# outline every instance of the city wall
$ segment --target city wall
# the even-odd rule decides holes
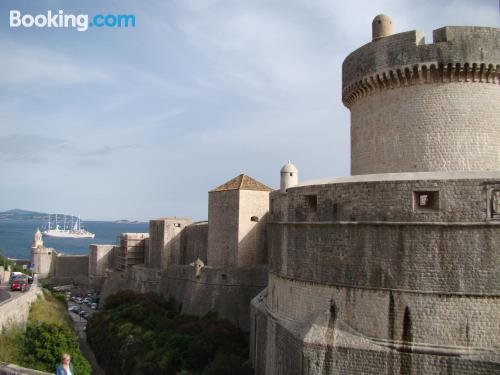
[[[41,296],[41,291],[36,284],[32,284],[30,290],[19,295],[15,294],[10,298],[0,303],[0,333],[5,328],[13,325],[25,323],[28,319],[31,303],[35,301],[40,294]]]
[[[0,375],[52,375],[49,373],[21,367],[13,364],[9,364],[0,362]]]
[[[192,265],[182,265],[172,266],[162,271],[141,266],[135,266],[125,272],[109,271],[100,297],[103,301],[108,296],[121,290],[133,290],[141,293],[150,292],[155,292],[167,297],[172,297],[183,314],[202,316],[210,312],[217,312],[220,318],[227,319],[248,332],[249,326],[250,307],[249,301],[261,291],[267,285],[267,265],[248,270],[232,269],[220,269],[202,266],[199,262]]]
[[[207,263],[208,231],[208,222],[198,222],[188,226],[184,230],[182,236],[184,236],[183,241],[185,248],[180,257],[181,263],[179,264],[187,265],[199,259],[205,263]]]
[[[500,245],[500,221],[487,212],[491,204],[489,192],[499,187],[500,174],[491,172],[490,178],[433,180],[426,173],[427,179],[361,182],[351,177],[351,183],[335,183],[296,187],[288,190],[286,203],[280,202],[278,193],[271,196],[274,205],[268,230],[270,270],[289,278],[332,285],[451,293],[500,295],[500,289],[497,281],[499,270],[497,249]],[[422,209],[417,207],[416,196],[422,192],[432,194],[436,205]],[[316,209],[309,207],[310,197],[314,197]],[[447,174],[438,174],[444,179]],[[414,178],[423,177],[415,173]]]
[[[72,255],[56,254],[53,258],[53,266],[52,273],[50,277],[51,283],[56,284],[76,283],[86,285],[88,284],[89,255]]]

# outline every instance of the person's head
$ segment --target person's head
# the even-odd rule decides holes
[[[67,364],[69,365],[71,358],[69,354],[65,353],[64,352],[61,356],[61,363],[63,364]]]

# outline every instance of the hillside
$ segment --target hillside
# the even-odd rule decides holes
[[[19,209],[12,209],[4,212],[0,212],[0,220],[47,220],[48,214],[39,212],[25,210]]]

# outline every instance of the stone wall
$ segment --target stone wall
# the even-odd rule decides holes
[[[51,375],[48,373],[31,369],[25,368],[12,364],[8,364],[0,362],[0,375]]]
[[[53,269],[50,278],[52,283],[56,284],[65,283],[71,283],[88,284],[89,255],[71,255],[57,254],[53,259]]]
[[[89,247],[89,266],[88,270],[89,282],[89,286],[99,289],[101,288],[105,278],[106,274],[106,270],[112,268],[113,262],[113,253],[114,245],[104,245],[90,244]]]
[[[461,170],[498,170],[500,163],[500,155],[496,140],[500,138],[500,108],[497,104],[500,100],[500,85],[472,82],[454,82],[412,86],[385,90],[358,100],[351,107],[351,175],[359,174],[418,171]],[[470,105],[471,102],[480,102],[487,97],[480,109]]]
[[[500,319],[500,291],[498,283],[499,268],[500,222],[493,212],[493,192],[500,188],[500,172],[446,172],[357,176],[299,184],[289,189],[286,195],[274,191],[271,195],[268,234],[270,270],[268,287],[252,301],[250,354],[257,374],[288,375],[361,374],[495,374],[500,370],[498,323]],[[422,194],[429,198],[420,200]]]
[[[4,266],[0,266],[0,284],[6,282],[8,282],[10,277],[10,272],[9,270],[4,268]]]
[[[496,295],[500,294],[498,282],[499,265],[497,249],[500,245],[500,221],[489,218],[487,208],[490,203],[488,193],[490,186],[498,186],[500,179],[378,181],[370,182],[336,183],[296,187],[288,190],[288,203],[281,206],[286,211],[287,221],[271,221],[268,229],[269,239],[270,267],[275,272],[297,280],[310,281],[333,285],[441,292]],[[415,192],[433,191],[436,196],[436,208],[416,208]],[[312,211],[307,202],[307,196],[316,196],[317,209]],[[286,213],[275,212],[279,207],[275,207],[271,219],[283,217]]]
[[[216,269],[209,267],[199,267],[187,265],[170,266],[167,270],[156,270],[136,265],[126,272],[108,272],[101,296],[102,301],[108,296],[121,290],[133,290],[141,293],[150,292],[155,292],[174,299],[183,314],[202,316],[209,312],[217,312],[220,318],[227,319],[247,331],[249,330],[250,300],[259,293],[267,285],[267,267],[263,266],[250,270],[228,269]]]
[[[239,216],[240,190],[230,190],[228,191],[217,191],[209,193],[208,221],[209,221],[208,234],[208,244],[207,265],[214,267],[236,267],[238,263],[237,254],[239,241],[238,234]]]
[[[263,266],[248,270],[234,269],[219,269],[208,267],[197,269],[191,266],[180,266],[171,268],[162,274],[160,289],[162,294],[173,297],[180,305],[183,314],[202,316],[209,312],[216,312],[220,318],[227,319],[246,331],[249,331],[250,301],[267,285],[267,267]]]
[[[149,244],[149,248],[146,253],[144,264],[152,268],[166,269],[170,264],[180,264],[183,250],[182,241],[182,233],[186,227],[192,223],[192,220],[187,218],[179,218],[173,217],[171,218],[163,218],[150,221],[149,233],[150,239]]]
[[[500,171],[494,172],[445,172],[386,174],[337,178],[325,181],[319,180],[289,188],[286,198],[281,207],[275,207],[270,221],[284,221],[273,215],[285,215],[276,210],[286,210],[287,222],[331,222],[335,221],[344,222],[350,221],[361,222],[367,221],[388,222],[456,222],[465,223],[486,222],[493,218],[487,215],[490,204],[488,191],[492,189],[500,190]],[[437,206],[429,209],[420,209],[416,206],[415,193],[425,191],[437,193]],[[305,200],[308,195],[317,195],[317,210],[311,210]]]
[[[184,265],[188,265],[198,259],[202,260],[206,265],[207,261],[208,233],[208,222],[199,222],[185,227],[182,237],[182,247],[181,260],[180,264]]]
[[[240,195],[238,235],[238,261],[237,266],[241,268],[248,268],[267,263],[267,255],[266,232],[267,216],[269,209],[269,191],[240,190]]]
[[[305,321],[273,311],[267,288],[252,301],[251,324],[250,357],[257,375],[271,374],[276,375],[315,375],[388,374],[393,375],[430,374],[497,374],[499,369],[499,355],[493,350],[463,346],[449,347],[418,343],[408,345],[401,341],[379,340],[366,336],[345,324],[337,309],[332,307],[327,295],[320,309]],[[299,310],[307,309],[316,292],[321,292],[313,287],[293,301],[282,301],[294,303]],[[365,312],[370,317],[369,307]],[[380,316],[374,312],[374,317]],[[283,291],[290,286],[286,285]],[[366,300],[367,307],[370,301]]]
[[[382,72],[387,72],[393,69],[402,69],[404,74],[404,67],[411,67],[423,63],[446,64],[450,62],[484,62],[488,64],[498,64],[500,60],[500,29],[488,27],[447,26],[433,31],[433,43],[425,44],[424,34],[416,30],[399,33],[372,41],[357,49],[347,56],[342,65],[342,88],[343,92],[354,89],[364,78],[373,76]]]
[[[364,224],[284,224],[270,226],[270,266],[276,272],[298,280],[311,281],[332,285],[397,289],[418,291],[451,292],[470,294],[500,294],[500,287],[498,281],[498,249],[500,245],[500,225],[465,226]]]
[[[411,335],[411,341],[431,346],[474,348],[494,348],[500,346],[500,338],[497,325],[500,320],[500,296],[487,296],[416,292],[344,287],[298,281],[273,274],[270,274],[269,279],[267,304],[274,314],[293,321],[302,322],[311,322],[319,312],[327,311],[334,305],[337,321],[343,323],[361,335],[369,338],[396,341],[408,341],[404,334]],[[405,333],[411,325],[411,332]]]
[[[19,294],[15,293],[11,298],[0,303],[0,333],[3,329],[12,325],[25,323],[28,319],[31,302],[34,302],[41,293],[40,289],[37,286],[37,284],[33,284],[29,291]]]

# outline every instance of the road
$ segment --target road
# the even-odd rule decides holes
[[[9,299],[10,298],[16,298],[22,295],[22,292],[18,291],[10,291],[10,287],[8,283],[2,283],[2,285],[0,285],[0,303]]]
[[[0,303],[10,298],[11,297],[9,292],[7,291],[8,289],[8,285],[9,284],[5,283],[0,286]]]
[[[105,375],[105,373],[98,363],[92,350],[87,342],[86,335],[86,323],[87,321],[75,313],[69,312],[69,314],[73,321],[73,325],[77,333],[80,350],[90,363],[92,367],[92,375]],[[68,302],[68,307],[75,306],[79,306],[83,310],[93,313],[94,311],[90,309],[87,305],[83,304],[78,305],[72,301]]]

